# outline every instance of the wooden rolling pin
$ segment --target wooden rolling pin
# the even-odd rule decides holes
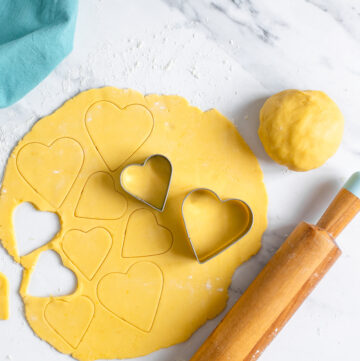
[[[354,173],[337,195],[319,221],[316,226],[303,222],[298,225],[241,297],[193,357],[189,361],[255,361],[286,323],[340,255],[341,252],[334,240],[349,222],[353,219],[360,209],[360,172]]]

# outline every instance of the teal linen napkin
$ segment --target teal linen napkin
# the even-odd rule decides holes
[[[0,0],[0,108],[7,107],[20,99],[39,83],[72,51],[78,4],[78,0]]]

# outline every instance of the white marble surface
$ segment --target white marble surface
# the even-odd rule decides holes
[[[258,0],[151,0],[81,0],[74,51],[48,78],[16,105],[0,111],[0,167],[2,172],[8,154],[16,143],[36,120],[56,109],[66,100],[85,89],[107,85],[133,88],[145,93],[177,94],[185,97],[193,104],[203,109],[215,107],[233,120],[261,163],[269,196],[269,224],[260,253],[240,268],[235,274],[230,292],[229,306],[233,304],[279,246],[290,231],[301,220],[315,222],[345,179],[360,167],[360,61],[360,2],[356,0],[276,0],[272,1]],[[360,285],[360,220],[358,217],[338,239],[344,254],[321,283],[261,357],[262,361],[302,361],[306,360],[351,361],[358,359],[356,348],[358,336]],[[258,112],[266,96],[287,88],[314,89],[324,90],[338,103],[346,118],[346,127],[343,143],[336,155],[318,170],[305,173],[295,173],[273,163],[266,155],[257,136]],[[69,356],[62,355],[34,336],[24,319],[21,300],[17,293],[21,276],[21,269],[0,249],[0,270],[9,277],[11,288],[11,320],[0,323],[0,360],[33,361],[71,360]],[[220,320],[221,316],[206,324],[187,342],[140,359],[142,361],[186,361],[190,357]]]

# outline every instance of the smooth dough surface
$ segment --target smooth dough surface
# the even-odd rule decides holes
[[[258,134],[268,155],[275,161],[295,171],[306,171],[319,167],[336,152],[342,140],[344,125],[344,119],[340,110],[333,100],[321,91],[315,91],[285,90],[268,98],[260,111],[260,123]]]
[[[223,310],[228,297],[227,292],[234,270],[258,251],[266,224],[267,198],[262,172],[255,156],[232,124],[216,110],[204,112],[189,105],[185,99],[177,96],[142,95],[138,92],[107,87],[84,92],[69,101],[53,114],[40,120],[15,148],[8,161],[0,196],[0,234],[3,246],[25,268],[20,292],[24,302],[27,321],[38,336],[60,351],[80,360],[87,360],[137,357],[186,340],[198,328]],[[245,237],[217,257],[202,265],[196,261],[188,242],[181,212],[182,201],[190,190],[201,187],[211,189],[223,199],[240,198],[250,205],[254,214],[254,226]],[[135,199],[121,189],[119,178],[122,169],[129,164],[140,164],[152,154],[163,154],[172,162],[173,171],[168,198],[164,212],[159,212]],[[22,202],[30,202],[40,210],[56,212],[61,219],[61,230],[49,243],[22,257],[18,255],[12,217],[14,209]],[[77,278],[77,289],[72,295],[59,297],[33,297],[27,293],[28,284],[40,253],[48,248],[58,252],[65,266],[72,270]]]

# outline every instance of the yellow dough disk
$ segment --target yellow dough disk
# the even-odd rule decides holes
[[[258,134],[268,155],[275,161],[295,171],[306,171],[319,167],[337,151],[342,139],[344,124],[343,116],[337,105],[324,93],[320,91],[313,91],[285,90],[268,98],[260,111],[260,123]]]
[[[0,320],[7,320],[9,317],[9,303],[8,299],[9,297],[9,287],[7,278],[1,272],[0,274]]]
[[[175,96],[144,95],[131,90],[108,88],[85,91],[69,101],[53,114],[40,120],[15,148],[8,161],[0,196],[0,237],[5,248],[25,269],[20,291],[24,302],[27,321],[37,335],[60,351],[80,360],[88,360],[138,357],[188,339],[195,330],[224,309],[228,297],[227,292],[234,270],[258,251],[266,225],[267,197],[261,170],[255,156],[231,123],[215,109],[205,112],[189,105],[185,99]],[[245,237],[215,258],[201,265],[195,259],[187,238],[181,212],[182,201],[188,192],[199,187],[212,189],[221,199],[238,198],[250,205],[254,214],[254,226]],[[129,164],[141,164],[152,154],[162,154],[172,162],[173,170],[166,207],[163,212],[157,211],[126,193],[120,186],[120,173]],[[61,221],[61,230],[50,242],[23,257],[19,257],[13,226],[13,211],[20,202],[30,202],[41,211],[56,211]],[[72,295],[57,297],[33,297],[26,292],[40,253],[48,249],[56,251],[60,256],[64,265],[73,271],[77,278],[77,288]],[[203,224],[208,230],[225,226],[221,218],[214,224]]]

